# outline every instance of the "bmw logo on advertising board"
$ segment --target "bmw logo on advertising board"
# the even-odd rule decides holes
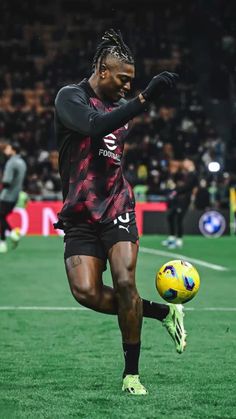
[[[199,228],[202,234],[207,237],[212,238],[216,238],[221,236],[225,231],[226,226],[226,222],[224,216],[220,213],[216,211],[207,211],[200,217],[199,222]]]

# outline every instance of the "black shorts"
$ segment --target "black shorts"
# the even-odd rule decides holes
[[[0,199],[0,216],[4,216],[4,217],[11,213],[16,204],[16,202],[1,201]]]
[[[106,262],[109,249],[116,243],[122,241],[129,241],[134,243],[138,243],[138,232],[136,224],[135,213],[131,212],[122,215],[110,222],[106,223],[94,223],[94,224],[83,222],[68,227],[64,227],[65,236],[64,237],[65,246],[64,255],[65,259],[66,259],[74,255],[84,255],[93,256],[102,259]]]

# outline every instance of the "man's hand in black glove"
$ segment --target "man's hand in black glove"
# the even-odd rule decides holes
[[[177,81],[179,77],[178,74],[165,71],[158,75],[154,76],[146,88],[141,94],[146,101],[152,101],[156,99],[169,90],[170,90],[175,87]]]

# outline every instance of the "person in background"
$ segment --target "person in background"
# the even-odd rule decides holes
[[[200,210],[205,210],[208,208],[210,208],[210,195],[208,189],[207,180],[203,178],[201,179],[200,179],[198,188],[197,188],[194,199],[194,205],[195,209]]]
[[[8,215],[12,212],[18,200],[19,194],[21,192],[26,173],[26,164],[20,155],[20,147],[18,143],[6,144],[2,149],[4,154],[8,159],[5,165],[1,182],[0,203],[0,253],[6,253],[8,249],[6,238],[6,231],[10,231],[10,238],[14,247],[19,243],[20,237],[20,231],[18,227],[13,229],[7,220]]]
[[[177,248],[181,248],[183,245],[183,224],[184,218],[189,207],[190,206],[192,194],[194,189],[197,185],[197,175],[195,170],[195,166],[193,160],[186,159],[179,165],[179,170],[175,173],[173,177],[175,184],[174,189],[169,193],[168,198],[168,210],[167,217],[169,232],[169,237],[161,243],[171,249]]]

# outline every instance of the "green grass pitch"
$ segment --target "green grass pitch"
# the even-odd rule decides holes
[[[221,271],[195,263],[201,277],[201,288],[195,299],[186,305],[185,323],[188,334],[188,347],[183,355],[176,354],[172,342],[164,329],[158,321],[147,319],[143,321],[142,348],[140,368],[142,381],[150,391],[146,397],[134,397],[121,393],[121,376],[123,368],[123,356],[121,350],[121,341],[116,317],[98,314],[88,310],[44,310],[45,307],[79,307],[70,294],[63,266],[63,244],[61,238],[24,237],[18,248],[0,256],[0,419],[49,418],[126,419],[173,419],[209,418],[214,419],[236,418],[236,294],[235,237],[225,237],[215,240],[186,236],[183,250],[175,252],[201,261],[226,267],[227,271]],[[155,272],[163,263],[175,258],[166,249],[167,255],[159,255],[140,252],[137,273],[137,284],[142,297],[160,301],[154,286]],[[141,246],[162,251],[160,243],[163,238],[159,236],[144,236],[141,240]],[[108,270],[105,275],[105,282],[111,282]]]

